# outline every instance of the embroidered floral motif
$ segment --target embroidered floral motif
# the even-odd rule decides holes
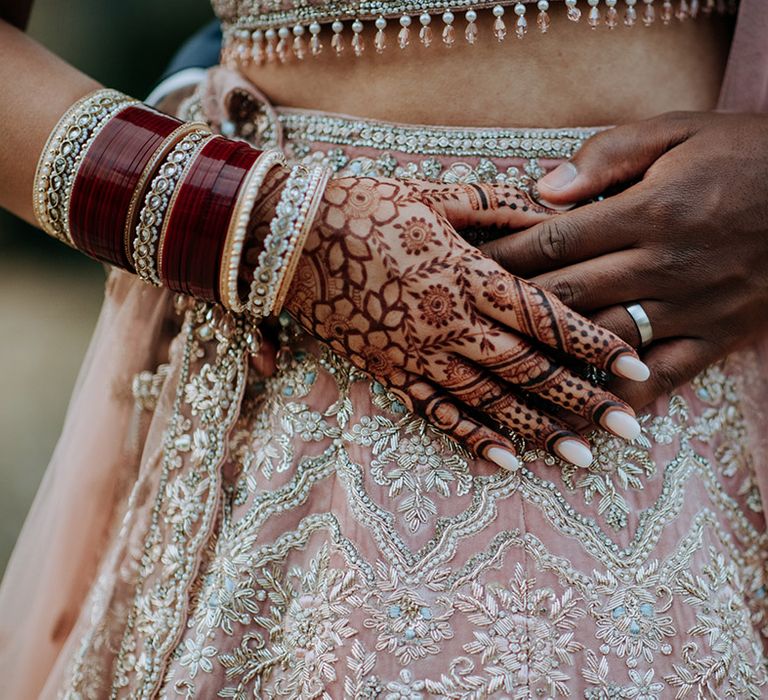
[[[537,588],[535,579],[526,577],[521,564],[516,564],[514,576],[506,587],[473,583],[469,594],[461,593],[457,596],[456,608],[467,615],[467,620],[475,626],[474,641],[464,645],[465,652],[480,656],[482,685],[456,670],[448,680],[448,692],[463,689],[471,682],[475,696],[480,697],[483,692],[489,695],[502,689],[521,698],[533,698],[544,692],[552,696],[568,696],[570,676],[562,669],[573,666],[573,654],[584,647],[573,638],[577,620],[585,615],[585,610],[570,588],[558,597],[552,589]]]
[[[350,604],[360,604],[355,599],[357,587],[354,572],[330,568],[328,549],[324,546],[313,559],[307,571],[291,570],[284,579],[278,569],[261,569],[255,581],[269,596],[270,604],[264,616],[256,619],[256,625],[265,631],[245,634],[239,647],[232,652],[219,657],[229,679],[239,679],[239,684],[222,689],[222,697],[240,697],[258,673],[255,687],[259,687],[278,666],[283,672],[274,682],[274,690],[278,696],[309,698],[320,697],[331,700],[331,696],[324,690],[327,683],[336,679],[337,652],[356,631],[349,624]]]
[[[751,634],[750,616],[741,579],[733,561],[727,561],[723,554],[709,549],[709,562],[702,567],[699,573],[681,572],[675,590],[696,613],[696,623],[687,631],[692,639],[683,646],[682,662],[674,665],[675,673],[665,677],[665,681],[678,690],[678,697],[684,697],[690,693],[700,696],[718,696],[730,698],[760,698],[760,688],[766,684],[766,668],[761,644]]]
[[[453,614],[453,603],[444,595],[429,598],[403,584],[396,570],[380,564],[376,567],[380,578],[372,596],[364,606],[369,615],[363,626],[378,631],[376,650],[394,654],[402,665],[407,665],[431,655],[439,654],[445,641],[455,636],[449,622]],[[444,572],[437,572],[426,581],[427,588],[435,592],[443,589]]]
[[[645,481],[657,471],[649,451],[651,446],[648,440],[642,436],[632,443],[621,440],[604,431],[599,431],[590,435],[595,459],[586,471],[563,462],[561,469],[563,481],[567,488],[582,492],[585,503],[590,504],[598,497],[598,512],[602,514],[608,525],[615,530],[625,529],[630,508],[626,496],[627,489],[643,490]]]
[[[217,654],[217,648],[210,645],[205,646],[205,639],[201,637],[197,637],[194,641],[188,637],[185,641],[185,651],[180,658],[180,665],[189,668],[190,678],[194,679],[199,670],[206,673],[211,673],[213,669],[211,658]]]
[[[753,455],[746,435],[740,373],[727,361],[706,371],[653,416],[640,416],[644,434],[631,445],[603,433],[594,435],[595,463],[583,471],[531,452],[517,473],[499,472],[408,412],[398,398],[282,321],[280,359],[265,377],[256,372],[246,351],[248,327],[210,307],[180,300],[185,321],[168,366],[136,382],[144,409],[173,405],[157,462],[145,462],[108,570],[119,571],[116,582],[105,576],[92,592],[65,698],[179,697],[481,700],[488,697],[660,700],[667,697],[759,698],[764,694],[768,551]],[[448,159],[431,154],[396,159],[385,151],[363,157],[341,141],[319,152],[294,140],[288,146],[304,159],[328,159],[339,171],[461,182],[511,180],[528,187],[542,170],[528,155],[508,169],[484,156]],[[371,201],[337,201],[337,210],[357,212],[361,228],[370,225]],[[329,307],[324,325],[334,334],[345,335],[349,310]],[[429,235],[413,226],[407,234],[413,246],[427,246]],[[662,659],[672,673],[653,668]],[[444,305],[428,309],[439,318]],[[360,352],[381,351],[374,343]]]
[[[660,575],[658,563],[652,562],[646,567],[642,567],[634,573],[626,572],[619,578],[611,572],[594,572],[595,592],[602,603],[596,613],[598,623],[596,637],[605,641],[609,648],[619,657],[627,657],[628,663],[634,667],[641,658],[652,664],[656,653],[670,654],[672,650],[669,640],[675,635],[672,617],[667,614],[672,604],[672,593]]]

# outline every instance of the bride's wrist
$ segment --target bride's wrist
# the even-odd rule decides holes
[[[303,249],[317,215],[320,204],[331,174],[330,167],[318,164],[311,165],[296,164],[287,175],[273,175],[264,185],[270,192],[263,197],[254,226],[249,261],[252,267],[248,309],[253,319],[259,321],[271,315],[279,314],[288,296],[291,284],[296,272]]]

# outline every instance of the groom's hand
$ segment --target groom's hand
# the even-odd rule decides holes
[[[675,113],[607,130],[588,140],[574,158],[546,175],[537,183],[541,199],[561,209],[605,194],[605,199],[579,207],[484,246],[484,251],[512,273],[527,276],[579,312],[584,313],[634,346],[639,347],[638,329],[623,305],[639,301],[651,321],[654,339],[642,357],[651,369],[651,379],[643,385],[620,382],[612,388],[637,409],[695,376],[702,369],[768,328],[768,116],[706,113]]]

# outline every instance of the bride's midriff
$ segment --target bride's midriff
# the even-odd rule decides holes
[[[457,125],[558,127],[615,124],[646,118],[672,110],[708,110],[715,107],[732,37],[733,20],[718,16],[655,25],[592,30],[583,18],[578,24],[568,21],[561,7],[553,7],[552,27],[547,35],[540,35],[533,24],[524,40],[518,40],[510,30],[505,41],[499,44],[492,33],[492,17],[489,11],[478,12],[479,42],[470,46],[463,40],[464,20],[456,16],[457,42],[451,49],[440,42],[440,16],[433,17],[434,41],[428,49],[418,42],[418,19],[411,26],[411,44],[402,51],[397,44],[397,20],[390,20],[387,29],[387,48],[381,55],[374,52],[372,22],[365,22],[366,51],[360,58],[351,54],[349,22],[344,29],[348,46],[340,58],[330,48],[330,30],[324,27],[322,55],[284,65],[250,66],[245,73],[275,104],[344,113],[358,116],[411,123]]]

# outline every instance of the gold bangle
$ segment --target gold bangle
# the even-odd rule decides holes
[[[99,89],[85,96],[76,102],[63,114],[47,139],[36,168],[34,183],[33,209],[38,223],[45,232],[70,246],[75,247],[70,235],[68,218],[71,190],[84,153],[107,122],[118,112],[137,101],[117,91],[109,89]]]
[[[148,182],[154,175],[170,152],[185,136],[196,131],[209,130],[207,125],[201,122],[188,122],[180,125],[165,138],[153,155],[141,174],[128,207],[124,230],[124,242],[126,259],[130,261],[134,260],[132,249],[133,238],[137,222],[136,218],[139,206],[139,202],[143,200]]]
[[[270,171],[277,166],[286,167],[286,159],[280,150],[269,150],[260,154],[252,166],[241,187],[230,220],[220,267],[219,282],[219,289],[221,301],[225,308],[240,314],[246,305],[240,297],[238,285],[242,254],[245,238],[248,231],[252,212],[261,187]]]
[[[320,166],[311,173],[312,181],[308,194],[306,207],[303,220],[294,237],[289,241],[285,259],[278,283],[273,305],[272,313],[278,315],[282,309],[308,236],[313,224],[324,193],[332,174],[332,168]]]
[[[160,274],[162,262],[162,248],[169,218],[180,186],[190,167],[204,146],[216,137],[206,128],[197,128],[183,137],[174,147],[161,164],[145,195],[143,207],[138,216],[133,245],[133,258],[136,274],[145,281],[156,286],[161,286]]]

